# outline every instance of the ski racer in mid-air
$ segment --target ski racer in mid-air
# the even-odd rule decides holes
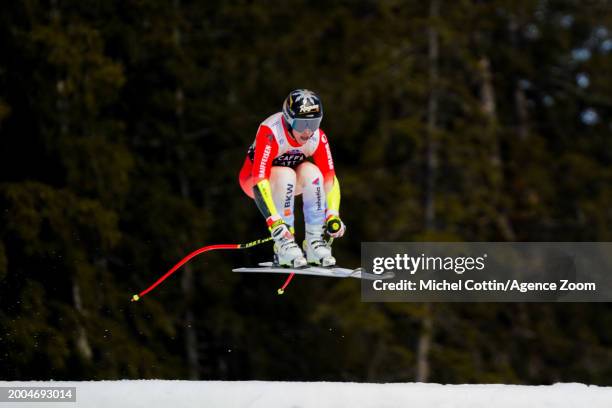
[[[332,266],[337,263],[324,236],[325,231],[334,239],[344,235],[346,228],[339,216],[340,189],[327,136],[319,126],[323,117],[323,107],[320,97],[308,89],[298,89],[291,92],[283,103],[282,112],[275,113],[261,123],[254,142],[250,147],[239,176],[240,185],[246,194],[253,199],[266,220],[274,242],[275,263],[283,266],[301,267],[309,263],[324,266]],[[305,239],[301,249],[296,243],[294,235],[294,198],[302,194],[305,228]],[[313,162],[305,160],[312,156]]]

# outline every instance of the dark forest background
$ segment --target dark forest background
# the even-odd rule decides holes
[[[323,127],[329,136],[342,189],[342,216],[348,227],[347,235],[333,244],[341,265],[358,266],[361,241],[612,241],[612,4],[608,1],[550,0],[312,1],[126,1],[26,0],[3,3],[0,9],[0,378],[4,380],[163,378],[171,379],[486,382],[538,384],[573,381],[612,386],[612,304],[475,304],[361,303],[359,281],[297,277],[283,297],[276,294],[283,277],[272,275],[242,276],[231,272],[232,267],[251,265],[270,257],[271,247],[203,254],[138,303],[129,301],[190,251],[212,243],[243,243],[268,235],[260,213],[238,187],[237,174],[260,121],[277,111],[290,89],[304,87],[320,92],[325,108]]]

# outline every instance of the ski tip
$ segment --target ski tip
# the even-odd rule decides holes
[[[135,296],[134,294],[131,300],[132,302],[136,302],[140,299],[139,295],[135,294]]]
[[[278,294],[279,295],[280,295],[284,294],[284,290],[281,288],[279,288],[277,292]]]

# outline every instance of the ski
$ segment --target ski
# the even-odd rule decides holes
[[[307,266],[300,268],[283,267],[276,265],[272,262],[259,263],[259,267],[245,267],[233,269],[233,272],[246,273],[250,272],[255,273],[278,273],[283,274],[292,273],[305,275],[340,278],[352,278],[370,280],[389,279],[394,277],[393,272],[387,272],[379,275],[366,272],[361,268],[357,268],[353,269],[334,266],[335,267]]]

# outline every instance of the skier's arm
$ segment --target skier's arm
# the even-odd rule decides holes
[[[332,215],[339,216],[340,200],[341,196],[339,182],[335,174],[332,181],[331,179],[332,185],[328,192],[326,188],[327,203],[327,207],[326,216],[328,217]]]
[[[253,187],[255,201],[258,208],[266,220],[267,223],[270,230],[272,230],[277,226],[283,223],[282,217],[280,217],[274,203],[272,198],[270,184],[268,179],[263,179]]]
[[[339,182],[336,176],[331,151],[327,137],[323,131],[319,129],[320,133],[320,141],[313,155],[315,163],[322,173],[324,177],[324,185],[326,193],[326,221],[328,234],[334,238],[338,238],[344,235],[346,228],[339,215],[339,211],[341,198]],[[332,230],[332,226],[337,229]]]
[[[255,181],[253,191],[256,204],[266,221],[270,230],[282,223],[282,219],[279,215],[273,200],[269,180],[273,160],[278,151],[278,144],[274,138],[271,130],[266,126],[261,125],[256,136],[255,148],[252,171],[252,176]]]
[[[324,184],[327,200],[327,205],[326,216],[339,216],[340,200],[341,196],[339,182],[336,176],[331,151],[328,140],[324,132],[320,128],[320,141],[313,155],[314,162],[321,171],[324,178]]]

